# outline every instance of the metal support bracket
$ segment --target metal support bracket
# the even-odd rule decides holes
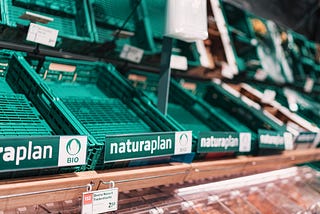
[[[172,45],[173,39],[168,37],[164,37],[163,39],[162,48],[161,60],[160,69],[160,74],[158,86],[158,105],[157,103],[158,108],[162,113],[166,115],[167,113],[167,109],[169,93],[170,81],[171,71],[170,64],[172,49]]]

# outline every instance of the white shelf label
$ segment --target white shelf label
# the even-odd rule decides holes
[[[251,133],[240,133],[239,136],[240,140],[239,145],[239,151],[242,152],[250,152],[251,150]]]
[[[53,47],[55,46],[58,35],[58,30],[42,26],[37,24],[31,23],[29,27],[29,28],[26,40],[41,44]]]
[[[111,188],[109,189],[102,190],[87,192],[83,193],[82,204],[82,214],[96,214],[108,212],[117,210],[118,208],[118,188]]]
[[[294,146],[293,139],[293,135],[291,133],[287,132],[285,132],[283,136],[284,136],[284,144],[285,150],[293,150]]]
[[[254,74],[254,79],[261,81],[263,81],[267,78],[268,74],[267,72],[262,69],[257,69],[255,75]]]
[[[144,50],[136,47],[125,44],[122,49],[121,53],[120,54],[120,58],[137,63],[140,63],[142,59],[144,52]]]
[[[264,92],[262,96],[261,102],[266,103],[271,103],[273,100],[274,102],[274,100],[276,96],[276,92],[272,90],[268,89],[264,90]]]
[[[232,79],[234,76],[234,75],[236,72],[229,64],[222,62],[222,66],[221,71],[222,76],[228,78],[228,79]]]
[[[307,77],[306,80],[304,87],[304,91],[309,93],[313,91],[312,90],[314,85],[314,80],[309,77]]]
[[[170,67],[174,69],[181,70],[186,70],[188,69],[188,65],[187,58],[185,56],[171,55]]]

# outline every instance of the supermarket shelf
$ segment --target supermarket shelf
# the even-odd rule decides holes
[[[36,202],[42,204],[73,199],[81,197],[81,193],[86,191],[86,185],[90,183],[94,184],[93,189],[95,191],[100,181],[114,181],[120,192],[125,191],[162,185],[178,183],[208,178],[215,178],[232,177],[279,169],[302,163],[313,161],[320,160],[320,149],[310,149],[308,150],[302,150],[286,151],[279,155],[264,156],[256,157],[241,156],[237,158],[228,160],[206,161],[189,164],[181,164],[181,163],[166,165],[161,165],[141,167],[110,170],[82,172],[43,177],[6,180],[0,181],[0,208],[7,209],[32,205]],[[100,185],[100,189],[109,187],[105,185]]]
[[[311,149],[309,150],[305,150],[285,151],[280,155],[276,155],[255,157],[251,157],[241,156],[235,159],[230,160],[212,161],[208,161],[196,163],[191,163],[191,170],[186,179],[188,181],[201,179],[213,177],[221,177],[237,175],[246,175],[268,171],[280,169],[303,163],[320,160],[320,149]]]
[[[37,55],[47,57],[45,56],[60,57],[70,59],[75,59],[91,61],[98,61],[99,59],[97,58],[85,55],[77,54],[69,52],[64,51],[60,51],[40,46]],[[18,44],[12,42],[8,42],[0,41],[0,48],[3,49],[8,49],[17,51],[21,51],[30,53],[34,53],[35,51],[35,46],[30,45]]]

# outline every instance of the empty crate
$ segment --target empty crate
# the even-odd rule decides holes
[[[199,142],[198,136],[200,132],[251,132],[251,130],[229,114],[222,108],[211,106],[205,102],[202,98],[196,96],[180,85],[176,80],[172,79],[170,83],[169,99],[167,113],[171,117],[186,130],[193,130],[194,140]],[[131,70],[128,74],[128,78],[136,88],[138,88],[144,92],[155,105],[158,101],[157,95],[158,85],[158,76],[155,74],[135,70]]]
[[[172,123],[163,115],[143,96],[139,93],[124,79],[120,75],[111,64],[100,63],[52,58],[47,58],[39,73],[36,73],[32,66],[37,66],[36,62],[31,60],[31,67],[27,62],[22,55],[15,55],[14,59],[11,64],[12,81],[18,85],[20,90],[26,92],[39,108],[57,134],[76,134],[87,135],[90,143],[95,149],[95,153],[88,162],[87,169],[115,167],[114,163],[103,164],[103,153],[100,152],[104,146],[106,135],[120,134],[176,131],[180,129]],[[19,77],[30,80],[29,85],[23,84],[16,80]],[[166,161],[171,160],[167,156]]]
[[[0,138],[13,141],[17,138],[22,139],[26,139],[29,137],[50,137],[57,134],[50,125],[44,118],[39,109],[35,107],[35,103],[30,100],[27,94],[21,91],[16,83],[26,85],[30,84],[29,79],[26,79],[21,76],[16,76],[16,82],[12,82],[12,69],[11,62],[15,56],[13,51],[2,50],[0,53]],[[86,168],[82,166],[56,167],[50,167],[38,169],[31,169],[30,166],[20,170],[16,169],[12,170],[2,170],[8,168],[4,165],[1,169],[0,176],[1,179],[43,175],[79,171],[80,171]],[[89,156],[91,151],[88,149]]]
[[[88,48],[90,43],[93,42],[93,37],[87,3],[85,0],[78,0],[80,1],[72,0],[73,1],[61,0],[56,1],[48,0],[1,0],[3,30],[0,36],[1,40],[14,42],[17,43],[25,43],[26,35],[30,21],[23,19],[19,17],[28,12],[30,12],[54,19],[43,26],[45,26],[59,30],[58,39],[56,46],[56,48],[75,52],[84,51]]]

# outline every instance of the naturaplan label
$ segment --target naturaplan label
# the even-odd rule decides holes
[[[297,143],[314,143],[315,140],[317,136],[317,133],[315,132],[300,132],[298,136],[296,136],[294,140],[296,144]]]
[[[192,141],[192,131],[183,131],[181,132],[175,132],[153,133],[136,134],[126,135],[118,135],[106,136],[105,154],[104,159],[105,162],[118,161],[137,159],[169,155],[173,155],[186,154],[191,153]]]
[[[292,150],[293,148],[293,136],[291,133],[287,132],[281,132],[266,130],[260,130],[258,131],[259,137],[259,147],[262,148],[267,148],[285,150]]]
[[[56,167],[80,165],[86,164],[87,146],[87,136],[45,136],[43,137],[18,137],[0,138],[0,171],[30,169],[52,167]]]
[[[237,151],[244,152],[250,152],[251,150],[251,133],[247,133],[225,132],[200,132],[198,136],[198,143],[197,152],[201,153],[214,152],[239,152]]]

